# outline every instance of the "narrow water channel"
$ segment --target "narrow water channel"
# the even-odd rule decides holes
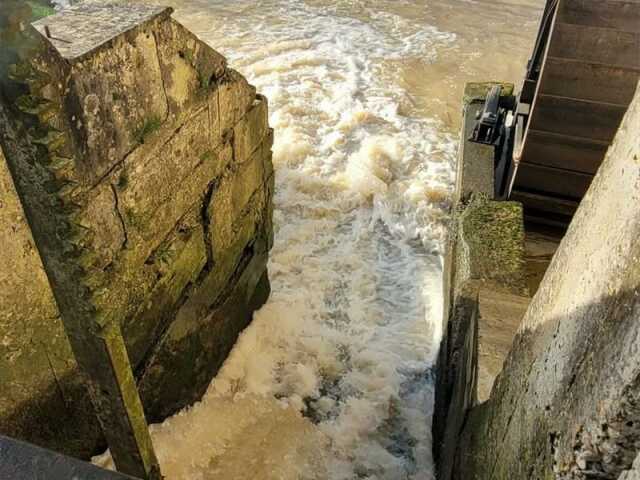
[[[494,2],[467,0],[177,0],[175,17],[220,52],[269,99],[271,126],[275,128],[274,161],[276,172],[276,239],[269,266],[273,294],[245,332],[200,403],[151,428],[163,472],[168,480],[240,479],[433,480],[430,427],[433,392],[433,366],[441,333],[441,280],[442,246],[450,207],[461,94],[465,80],[518,80],[522,75],[543,1],[537,0]]]

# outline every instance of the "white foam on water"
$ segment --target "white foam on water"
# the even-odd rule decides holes
[[[441,332],[441,245],[452,182],[453,139],[441,132],[435,120],[402,116],[398,106],[408,93],[392,81],[382,62],[410,55],[431,56],[434,46],[456,38],[429,25],[414,24],[391,13],[367,10],[365,19],[331,7],[311,6],[299,1],[226,2],[215,0],[185,0],[177,5],[177,18],[218,50],[269,99],[270,123],[275,129],[274,160],[276,171],[275,219],[276,241],[268,263],[273,292],[267,304],[257,312],[200,403],[151,428],[153,439],[166,479],[318,479],[433,480],[430,428],[433,393],[432,368]],[[108,455],[95,460],[107,465]]]

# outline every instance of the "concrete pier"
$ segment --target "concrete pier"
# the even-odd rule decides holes
[[[84,2],[36,22],[25,38],[14,44],[28,47],[6,52],[14,56],[10,79],[3,79],[0,112],[3,187],[0,214],[4,226],[1,239],[18,258],[0,268],[6,298],[22,300],[3,312],[0,322],[0,372],[10,372],[0,394],[0,432],[85,458],[104,445],[85,386],[119,468],[141,477],[152,475],[155,463],[144,421],[158,421],[199,399],[230,351],[240,331],[250,323],[253,311],[264,303],[270,293],[266,264],[272,241],[273,168],[271,161],[272,132],[267,123],[267,101],[239,74],[226,66],[226,59],[171,18],[171,8],[96,0]],[[39,295],[23,296],[38,284]]]

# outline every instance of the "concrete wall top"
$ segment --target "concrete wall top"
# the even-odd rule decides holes
[[[32,24],[51,44],[64,59],[71,61],[77,60],[84,55],[91,52],[122,34],[130,30],[161,16],[167,17],[173,12],[173,8],[144,4],[135,4],[130,2],[97,0],[87,0],[65,9],[64,12],[47,17]],[[49,31],[50,37],[46,34],[46,27]]]

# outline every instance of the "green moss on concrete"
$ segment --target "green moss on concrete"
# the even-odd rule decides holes
[[[213,160],[214,160],[215,156],[216,155],[214,151],[210,150],[208,150],[199,157],[199,158],[201,162],[209,162]]]
[[[201,90],[205,90],[209,87],[210,83],[210,80],[208,76],[198,69],[197,72],[199,85]]]
[[[190,64],[193,64],[194,62],[194,55],[192,51],[193,50],[187,49],[185,51],[181,52],[181,56],[187,60]]]
[[[31,7],[32,15],[32,22],[48,16],[54,14],[55,12],[54,8],[47,4],[43,2],[33,1],[27,1],[26,3]]]
[[[140,219],[133,208],[126,208],[124,213],[128,224],[137,228],[138,228],[142,229],[144,224],[141,218]]]
[[[129,182],[129,175],[127,170],[123,168],[123,170],[118,178],[118,182],[117,184],[119,189],[123,189],[126,188]]]
[[[524,231],[522,205],[516,202],[503,202],[491,201],[484,195],[474,194],[466,207],[459,216],[459,231],[460,239],[464,246],[463,253],[466,257],[464,261],[470,278],[484,280],[494,280],[514,291],[521,292],[525,290],[524,261]]]
[[[159,130],[162,124],[162,120],[156,116],[152,116],[145,119],[142,125],[138,130],[134,131],[132,135],[135,142],[139,144],[143,144],[148,136]]]

